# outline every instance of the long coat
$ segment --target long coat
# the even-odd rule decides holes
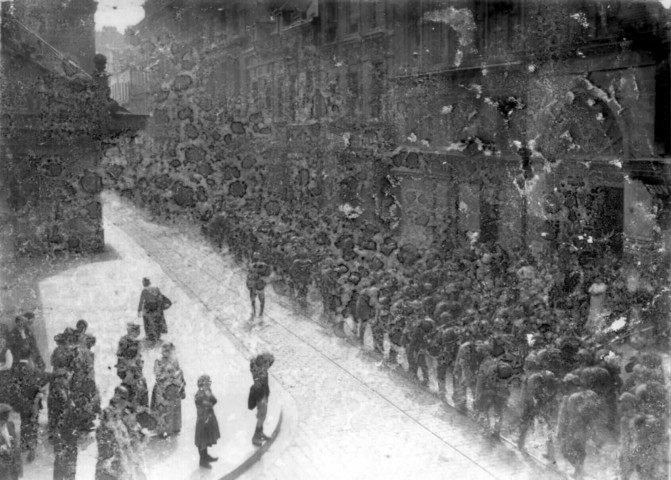
[[[218,402],[210,390],[200,388],[195,396],[195,402],[197,410],[197,419],[195,435],[195,444],[198,449],[203,449],[215,444],[220,437],[220,433],[217,419],[214,412],[213,406]]]
[[[180,431],[182,425],[181,402],[185,397],[185,382],[183,373],[177,361],[173,360],[157,359],[155,362],[154,371],[156,378],[156,382],[153,389],[151,399],[151,410],[158,422],[157,432],[160,434],[172,434]]]
[[[23,472],[21,453],[20,439],[17,433],[17,429],[12,421],[7,421],[7,428],[9,435],[9,443],[0,433],[0,480],[17,480],[22,476]]]

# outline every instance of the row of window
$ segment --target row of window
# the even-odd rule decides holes
[[[111,97],[117,102],[121,105],[127,104],[130,94],[130,86],[129,82],[120,82],[111,84],[110,88],[111,92]]]
[[[362,115],[379,120],[383,110],[383,98],[385,87],[386,66],[382,61],[378,61],[349,67],[347,71],[341,73],[337,69],[329,72],[324,72],[318,69],[306,69],[301,78],[295,73],[289,73],[276,62],[256,67],[247,67],[244,58],[229,58],[216,64],[208,83],[210,95],[221,97],[234,97],[241,94],[248,94],[257,107],[272,112],[274,117],[294,121],[302,115],[299,111],[307,108],[309,118],[322,118],[330,111],[335,113],[344,108],[347,114],[357,116]],[[335,97],[340,99],[337,103]]]

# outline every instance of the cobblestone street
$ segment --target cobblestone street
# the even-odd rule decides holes
[[[287,309],[274,293],[268,294],[266,319],[263,327],[248,328],[249,309],[243,271],[228,256],[216,254],[198,235],[172,227],[158,226],[143,219],[141,214],[109,195],[105,204],[106,221],[127,233],[165,270],[166,274],[216,314],[219,321],[249,348],[269,348],[278,359],[271,372],[296,401],[294,430],[287,428],[273,448],[248,475],[263,478],[389,478],[490,478],[509,479],[554,478],[558,475],[544,471],[504,444],[486,439],[469,419],[444,406],[436,397],[394,374],[345,340],[337,337],[316,322],[308,321]]]

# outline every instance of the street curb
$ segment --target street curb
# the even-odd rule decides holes
[[[267,441],[240,465],[219,480],[233,480],[238,478],[253,466],[257,462],[260,460],[263,455],[267,452],[278,436],[281,429],[283,418],[283,411],[281,410],[277,426],[273,432],[271,438]]]

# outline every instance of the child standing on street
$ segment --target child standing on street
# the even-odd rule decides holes
[[[195,400],[197,411],[197,419],[195,435],[195,444],[198,449],[200,457],[200,466],[204,468],[211,469],[210,462],[218,461],[218,458],[210,456],[207,451],[207,448],[215,444],[220,437],[218,422],[214,412],[213,407],[217,402],[211,390],[211,378],[207,375],[201,375],[197,381],[198,391],[195,396]]]

